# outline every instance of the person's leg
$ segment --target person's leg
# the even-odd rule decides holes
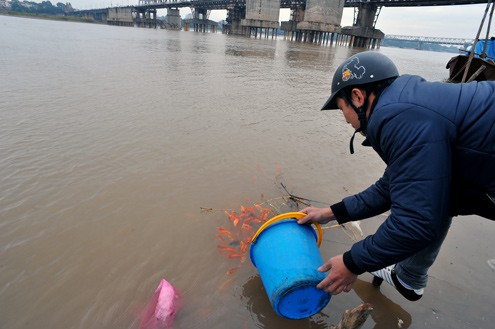
[[[404,283],[414,289],[420,289],[426,287],[428,279],[428,275],[427,272],[436,259],[450,227],[452,218],[449,217],[442,233],[437,240],[427,247],[410,257],[396,264],[395,268],[395,272],[398,278]]]
[[[444,240],[450,227],[452,218],[448,218],[445,227],[438,239],[429,246],[403,261],[380,270],[370,273],[374,275],[373,284],[378,287],[384,280],[396,288],[398,292],[402,294],[407,300],[415,301],[420,299],[427,284],[428,276],[427,272],[437,257]]]

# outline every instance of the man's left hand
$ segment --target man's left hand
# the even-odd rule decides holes
[[[357,278],[357,276],[348,270],[343,261],[343,255],[339,255],[334,257],[317,269],[321,272],[325,272],[330,271],[325,279],[320,282],[316,287],[334,295],[336,295],[342,292],[349,292],[351,289]]]

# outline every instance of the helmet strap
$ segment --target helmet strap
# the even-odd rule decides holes
[[[363,132],[363,134],[366,134],[367,126],[366,110],[368,103],[368,97],[366,97],[363,106],[357,107],[354,105],[349,97],[345,97],[347,98],[347,102],[354,110],[357,113],[360,124],[360,128],[356,129],[350,140],[350,153],[354,155],[354,150],[353,143],[355,135],[359,132]]]
[[[357,129],[356,129],[351,138],[350,141],[349,148],[350,146],[350,153],[353,154],[354,154],[354,149],[353,144],[354,138],[356,134],[357,133],[361,131],[361,129],[359,128]]]

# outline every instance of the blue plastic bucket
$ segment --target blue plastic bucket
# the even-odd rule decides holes
[[[331,295],[315,286],[325,278],[325,273],[320,272],[316,269],[324,263],[317,245],[317,236],[311,225],[298,225],[296,219],[283,219],[263,228],[257,234],[250,246],[250,257],[253,264],[258,270],[265,289],[274,311],[279,315],[286,318],[295,319],[307,318],[321,311],[329,302]]]

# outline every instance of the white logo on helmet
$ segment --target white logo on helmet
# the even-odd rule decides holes
[[[359,58],[357,57],[353,57],[343,66],[342,71],[342,79],[343,81],[347,81],[351,79],[361,79],[364,75],[367,69],[363,66],[359,66]]]

